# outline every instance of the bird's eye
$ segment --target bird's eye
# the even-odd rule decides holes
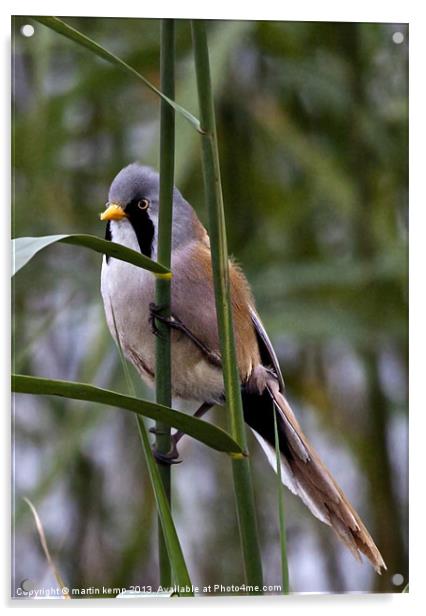
[[[137,205],[139,209],[143,210],[147,210],[148,209],[150,204],[149,200],[144,198],[145,199],[140,200]]]

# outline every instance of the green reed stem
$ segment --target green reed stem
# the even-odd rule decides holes
[[[169,269],[171,264],[173,191],[174,177],[175,121],[173,108],[162,98],[161,104],[160,153],[160,202],[158,228],[157,261]],[[171,407],[171,366],[170,327],[159,321],[157,325],[160,334],[156,337],[156,402]],[[174,20],[162,19],[161,27],[160,88],[167,97],[174,99],[174,73],[175,31]],[[158,526],[160,579],[161,586],[167,587],[172,585],[172,572],[160,522]],[[156,303],[165,316],[170,316],[171,288],[171,281],[167,279],[156,279]],[[160,421],[156,421],[156,450],[161,453],[167,453],[170,448],[170,427]],[[170,504],[171,501],[171,466],[159,464],[159,471]]]
[[[278,504],[279,526],[281,561],[281,568],[282,590],[283,594],[289,594],[289,575],[287,553],[287,546],[285,520],[284,495],[282,480],[281,463],[281,456],[280,452],[279,441],[276,412],[274,412],[274,434],[276,458],[276,474],[277,490]]]
[[[229,416],[230,433],[246,452],[247,444],[240,389],[240,378],[237,363],[230,296],[229,268],[224,210],[221,185],[212,88],[211,83],[208,47],[205,24],[203,20],[193,20],[192,31],[200,113],[203,170],[205,194],[209,215],[209,230],[211,243],[213,274],[218,324],[220,338],[226,399]],[[248,456],[232,459],[235,495],[246,582],[252,588],[251,593],[262,593],[262,567],[256,519],[253,488]]]

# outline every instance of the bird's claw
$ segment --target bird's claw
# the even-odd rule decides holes
[[[149,308],[150,315],[149,317],[149,321],[151,328],[152,333],[157,336],[159,335],[159,331],[156,325],[156,319],[158,316],[158,311],[159,309],[157,305],[153,303],[150,303]]]
[[[171,321],[171,318],[161,314],[163,307],[158,305],[154,303],[149,303],[149,309],[150,315],[149,320],[151,327],[152,333],[156,336],[161,337],[162,335],[156,324],[157,320],[163,323],[170,325]]]
[[[166,465],[178,464],[182,462],[182,460],[178,459],[179,455],[176,447],[172,445],[170,451],[166,453],[161,452],[160,453],[156,447],[153,447],[153,450],[152,450],[154,457],[158,463]]]
[[[165,430],[158,429],[155,427],[150,427],[148,431],[152,434],[157,435],[161,435],[168,434],[168,431],[163,431]]]

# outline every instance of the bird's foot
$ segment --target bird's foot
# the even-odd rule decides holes
[[[175,443],[172,438],[170,450],[166,453],[160,452],[155,445],[152,450],[154,456],[157,462],[161,464],[166,465],[178,464],[183,461],[179,458],[179,454]]]
[[[149,308],[150,315],[149,320],[151,327],[152,333],[157,336],[161,336],[161,333],[157,326],[156,322],[159,321],[171,327],[176,324],[176,320],[171,316],[167,316],[162,313],[164,306],[160,306],[154,303],[150,303]]]
[[[160,334],[160,333],[156,325],[156,320],[158,319],[159,315],[160,307],[153,303],[150,303],[149,308],[150,317],[149,315],[149,321],[151,328],[152,333],[157,336]]]

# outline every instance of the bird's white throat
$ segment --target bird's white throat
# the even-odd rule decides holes
[[[128,219],[124,218],[122,220],[114,221],[113,219],[110,223],[111,238],[113,242],[118,243],[138,252],[141,252],[135,231],[131,223]],[[154,227],[154,235],[152,243],[152,250],[151,257],[154,261],[157,257],[157,234],[156,230],[157,221],[153,219]]]

